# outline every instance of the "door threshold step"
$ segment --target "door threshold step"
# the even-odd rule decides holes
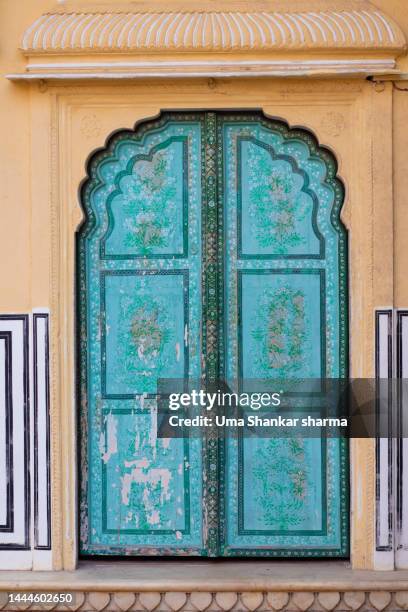
[[[378,611],[388,612],[408,609],[408,570],[386,572],[363,570],[352,570],[349,563],[341,561],[286,561],[176,560],[142,560],[82,561],[75,571],[46,572],[0,571],[0,610],[9,612],[16,610],[64,610],[118,612],[194,612],[198,611],[217,612],[277,611],[281,612]],[[74,601],[69,605],[60,603],[46,607],[34,602],[9,604],[8,593],[60,593],[72,593]]]

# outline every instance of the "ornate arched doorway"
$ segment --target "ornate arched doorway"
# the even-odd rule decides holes
[[[162,114],[159,119],[141,124],[133,131],[121,131],[112,136],[104,149],[92,155],[81,194],[86,219],[78,234],[78,304],[80,407],[81,549],[84,554],[145,554],[247,556],[346,556],[348,552],[348,502],[347,449],[344,440],[317,438],[293,442],[286,440],[237,438],[222,442],[211,439],[157,439],[156,432],[158,378],[227,379],[312,378],[339,378],[347,376],[347,240],[339,215],[344,196],[334,156],[303,129],[291,129],[282,121],[271,120],[256,112],[182,112]]]

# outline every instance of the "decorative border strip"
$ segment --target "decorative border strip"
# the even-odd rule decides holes
[[[390,410],[388,425],[388,438],[376,438],[376,552],[390,553],[393,549],[393,444],[391,436],[392,414]],[[375,373],[376,379],[392,379],[393,369],[393,309],[376,310],[375,317]],[[378,411],[376,417],[378,421]]]
[[[49,414],[50,402],[49,357],[49,313],[33,313],[33,358],[34,422],[34,548],[38,550],[51,550],[51,493],[50,470],[50,418]]]
[[[0,531],[0,550],[26,550],[30,548],[30,506],[31,502],[30,489],[30,416],[29,393],[29,316],[24,314],[17,315],[0,315],[0,332],[8,333],[11,341],[10,350],[11,363],[8,370],[9,374],[10,394],[12,402],[12,422],[13,422],[11,443],[13,456],[13,462],[11,476],[13,480],[13,531]]]
[[[75,591],[72,604],[52,604],[53,611],[72,610],[79,612],[88,612],[92,610],[98,612],[115,612],[119,610],[130,612],[190,612],[194,611],[219,612],[256,612],[313,612],[318,610],[323,612],[342,611],[378,612],[383,611],[394,612],[408,609],[408,590],[361,590],[356,583],[356,590],[352,591],[331,590],[314,592],[306,591],[242,591],[220,592],[198,591],[193,592],[177,591],[126,592],[90,591]],[[22,604],[8,604],[8,593],[0,591],[0,609],[9,612],[22,609]],[[44,610],[44,604],[27,603],[23,604],[25,610],[35,611]],[[32,585],[29,590],[33,592]]]
[[[204,368],[203,375],[203,386],[214,385],[219,377],[221,360],[223,359],[222,342],[223,325],[222,321],[223,303],[223,237],[221,232],[223,216],[223,210],[217,177],[220,167],[217,156],[218,147],[217,128],[217,116],[215,112],[207,112],[202,114],[204,119],[202,137],[202,251],[203,255],[202,274],[202,350]],[[206,432],[203,448],[203,463],[206,474],[203,489],[204,511],[204,545],[210,558],[219,554],[219,494],[220,472],[219,440],[213,427]]]

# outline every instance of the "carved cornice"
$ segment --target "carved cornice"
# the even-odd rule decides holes
[[[179,10],[116,12],[55,12],[42,15],[25,32],[22,42],[22,51],[31,54],[100,52],[165,51],[195,51],[252,50],[256,51],[317,49],[370,50],[388,49],[401,52],[404,48],[405,40],[401,30],[387,17],[377,9],[366,5],[360,9],[347,7],[346,11],[340,2],[338,10],[328,9],[298,11],[294,10],[252,12],[203,10],[199,11]]]
[[[129,6],[113,4],[84,8],[68,5],[67,9],[44,14],[32,23],[23,35],[21,50],[29,58],[25,73],[8,75],[11,80],[128,79],[151,77],[307,76],[335,76],[392,74],[395,70],[397,57],[404,52],[406,43],[403,33],[395,22],[367,1],[339,0],[297,0],[283,4],[273,0],[255,0],[251,5],[243,0],[208,0],[202,5],[195,0],[181,4],[181,0],[172,0],[166,5],[160,0],[148,4],[142,0]]]

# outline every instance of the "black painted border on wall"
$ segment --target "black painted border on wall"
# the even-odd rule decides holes
[[[30,404],[29,381],[29,315],[25,314],[8,314],[6,315],[0,315],[0,321],[21,321],[23,328],[23,395],[24,399],[22,408],[24,413],[23,415],[24,431],[24,497],[24,544],[13,543],[0,544],[0,550],[30,550],[30,507],[31,503],[30,484]],[[11,343],[11,355],[12,353],[12,331],[10,329]],[[13,405],[14,411],[17,407]],[[11,377],[10,383],[13,381]]]
[[[50,418],[49,414],[50,402],[49,361],[49,315],[46,313],[33,313],[33,377],[34,409],[34,548],[38,550],[51,550],[51,492],[50,469]],[[44,545],[39,544],[39,521],[38,502],[39,496],[38,475],[39,471],[38,458],[38,443],[39,439],[38,416],[38,387],[39,383],[38,378],[38,338],[37,336],[39,319],[44,319],[45,323],[45,352],[44,356],[45,364],[45,389],[46,411],[46,474],[47,488],[46,492],[47,498],[47,543]]]

